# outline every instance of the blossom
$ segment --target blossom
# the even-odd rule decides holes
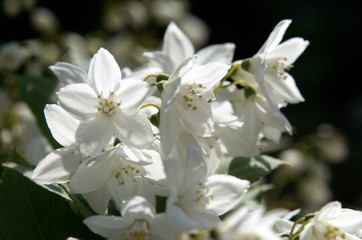
[[[167,193],[163,183],[165,176],[162,163],[158,152],[151,149],[139,149],[120,144],[94,156],[83,162],[78,168],[74,175],[70,180],[70,191],[77,193],[82,193],[95,211],[99,213],[104,213],[108,205],[108,201],[112,198],[117,205],[136,195],[142,196],[152,203],[155,203],[155,194],[164,195]]]
[[[219,216],[230,210],[242,197],[246,193],[249,186],[249,181],[238,179],[232,176],[215,174],[207,177],[207,170],[205,161],[203,155],[198,148],[188,145],[187,159],[183,162],[176,159],[169,158],[164,161],[166,175],[168,180],[167,184],[169,188],[170,194],[167,200],[166,215],[172,229],[183,231],[193,229],[201,229],[213,227],[220,222]]]
[[[173,21],[168,26],[165,33],[163,40],[163,46],[162,51],[148,52],[143,53],[148,59],[151,66],[156,67],[163,69],[164,73],[170,74],[185,60],[195,55],[199,56],[195,63],[201,65],[212,62],[218,62],[230,64],[233,58],[235,46],[233,43],[217,44],[211,45],[204,48],[200,50],[195,53],[194,47],[191,41],[181,30]]]
[[[58,101],[61,107],[69,112],[80,121],[79,125],[76,131],[76,140],[79,144],[80,153],[84,156],[89,156],[98,152],[109,143],[114,135],[122,142],[128,145],[143,147],[149,146],[153,141],[153,134],[148,118],[138,111],[140,104],[148,92],[148,85],[141,80],[129,79],[121,80],[121,72],[113,56],[106,50],[101,48],[92,59],[88,73],[88,80],[86,84],[82,82],[69,84],[62,88],[58,94]]]
[[[94,232],[110,240],[125,239],[138,239],[161,240],[174,239],[178,233],[171,231],[167,228],[168,224],[164,215],[165,214],[156,214],[154,207],[145,199],[139,196],[135,196],[124,203],[121,208],[121,217],[117,216],[91,216],[84,220],[84,223]]]
[[[217,231],[223,240],[232,240],[236,239],[241,240],[255,239],[264,240],[277,240],[282,238],[273,230],[273,225],[278,221],[280,217],[286,214],[286,210],[282,209],[276,209],[266,212],[265,206],[259,205],[246,204],[236,210],[231,214],[227,216],[223,222],[217,227]]]
[[[324,239],[328,240],[337,239],[361,239],[355,234],[357,234],[362,225],[362,212],[357,210],[342,208],[341,203],[337,201],[333,201],[328,203],[324,206],[318,211],[314,213],[314,217],[307,223],[303,232],[301,233],[300,238],[302,240],[320,240]]]
[[[214,62],[203,65],[195,65],[196,56],[186,60],[173,72],[168,80],[163,86],[162,101],[160,113],[160,131],[161,145],[166,156],[170,153],[175,142],[179,134],[181,123],[191,132],[196,135],[204,137],[212,136],[214,130],[213,126],[212,111],[209,102],[215,98],[211,88],[225,76],[229,68],[228,64]]]
[[[283,20],[277,24],[269,36],[267,40],[253,58],[258,57],[262,57],[265,61],[266,69],[262,80],[258,79],[262,89],[267,97],[275,106],[280,107],[286,106],[287,103],[297,103],[305,100],[304,99],[296,85],[294,78],[286,71],[290,70],[293,66],[293,64],[296,60],[304,51],[309,44],[309,42],[299,37],[292,38],[280,44],[284,34],[291,22],[291,20]],[[251,60],[251,64],[253,64],[253,60]]]

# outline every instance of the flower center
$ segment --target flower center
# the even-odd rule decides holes
[[[188,108],[194,110],[192,111],[196,111],[197,110],[197,106],[193,103],[194,100],[198,100],[205,99],[201,93],[205,91],[200,91],[201,89],[205,89],[206,87],[201,84],[198,84],[194,83],[192,84],[188,84],[183,90],[182,97],[187,107]]]
[[[346,235],[343,231],[342,233],[339,228],[323,223],[317,223],[314,227],[314,234],[320,237],[320,239],[328,240],[345,239],[346,239]]]
[[[214,199],[214,197],[211,193],[210,195],[210,188],[205,186],[203,183],[199,182],[198,184],[198,188],[196,191],[194,202],[199,204],[202,206],[206,206],[209,202],[209,201]]]
[[[123,163],[119,168],[119,170],[114,174],[114,178],[116,179],[118,185],[121,186],[125,185],[126,183],[130,181],[132,182],[136,182],[137,178],[141,176],[142,176],[141,171],[137,166],[130,164],[125,164]]]
[[[135,220],[133,224],[131,226],[126,237],[125,236],[124,240],[141,240],[146,239],[146,238],[149,234],[148,225],[146,220]]]
[[[288,60],[285,56],[284,58],[277,59],[267,64],[268,68],[272,70],[277,72],[277,76],[281,77],[282,79],[286,80],[288,76],[285,73],[285,71],[289,71],[293,66],[288,64],[287,61]]]
[[[120,105],[121,103],[119,102],[118,104],[115,100],[114,102],[114,93],[112,92],[110,92],[108,97],[106,98],[100,95],[96,96],[98,97],[98,101],[97,110],[101,112],[107,116],[111,116],[115,113],[117,109]]]

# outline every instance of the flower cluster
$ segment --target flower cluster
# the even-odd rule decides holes
[[[266,140],[278,143],[283,133],[292,133],[291,125],[280,109],[290,103],[305,101],[288,71],[310,43],[302,38],[293,38],[281,43],[283,36],[291,21],[285,20],[278,23],[261,49],[251,58],[233,61],[235,45],[231,43],[212,45],[195,52],[193,44],[175,23],[171,22],[166,30],[162,50],[143,53],[149,62],[147,66],[133,71],[127,68],[121,69],[110,52],[101,47],[91,60],[87,71],[69,63],[59,62],[49,67],[64,86],[57,92],[58,104],[48,104],[44,111],[47,123],[53,136],[63,147],[52,151],[36,166],[32,177],[36,182],[44,184],[62,184],[71,193],[82,194],[96,215],[83,220],[92,231],[109,239],[174,239],[187,231],[198,231],[215,228],[223,239],[280,239],[284,233],[279,234],[271,227],[279,220],[283,231],[294,226],[287,220],[278,219],[287,213],[282,211],[262,217],[264,210],[257,207],[244,206],[221,225],[220,216],[235,208],[249,189],[251,182],[226,174],[219,174],[217,170],[222,159],[229,157],[251,157],[259,155]],[[312,228],[305,227],[314,219],[316,228],[322,235],[327,228],[328,234],[332,231],[342,238],[350,234],[323,222],[323,210],[320,215],[306,220],[302,226],[304,235],[309,237]],[[163,199],[165,206],[161,211],[156,208]],[[110,206],[114,206],[121,214],[115,215]],[[256,224],[260,224],[264,230],[256,230]],[[354,213],[358,223],[359,212]],[[296,236],[292,229],[289,237]]]

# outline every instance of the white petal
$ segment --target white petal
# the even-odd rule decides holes
[[[121,113],[117,114],[117,113],[113,116],[112,127],[116,136],[123,142],[127,145],[144,148],[150,147],[154,140],[154,138],[150,122],[149,121],[146,116],[139,112],[132,115],[126,115]]]
[[[180,121],[179,116],[175,108],[170,107],[169,109],[165,111],[161,106],[160,123],[160,139],[163,153],[167,156],[171,153],[172,149],[174,146],[179,135],[181,122]]]
[[[267,54],[267,59],[270,58],[287,58],[287,60],[285,61],[287,65],[289,65],[293,64],[296,60],[305,50],[309,44],[309,41],[304,40],[303,38],[295,37],[296,38],[292,38],[285,41],[279,45],[274,49]]]
[[[43,160],[39,162],[33,173],[32,178],[35,181],[43,184],[64,183],[68,182],[78,168],[80,159],[79,155],[74,153],[76,148],[69,148],[65,147],[60,149],[55,150],[47,155]]]
[[[191,219],[188,218],[188,217],[182,209],[176,205],[174,203],[172,198],[168,198],[166,207],[166,211],[168,222],[173,230],[177,230],[182,231],[187,230],[193,228],[196,224],[196,222]]]
[[[231,43],[226,43],[224,44],[217,44],[208,46],[198,51],[196,54],[198,56],[197,63],[201,65],[204,64],[212,62],[220,62],[224,63],[229,64],[232,62],[234,56],[235,44]]]
[[[147,151],[142,149],[132,147],[125,145],[124,145],[118,149],[116,153],[116,156],[121,159],[129,162],[134,163],[138,165],[148,164],[152,163],[152,158],[145,152]]]
[[[121,88],[119,92],[117,92],[117,98],[120,100],[121,104],[120,109],[126,108],[130,110],[133,110],[133,112],[137,111],[139,106],[146,96],[149,90],[148,84],[146,82],[139,80],[133,79],[129,79],[127,80],[123,80],[121,84]]]
[[[49,67],[50,69],[62,83],[66,85],[70,84],[79,83],[88,83],[88,77],[86,71],[72,64],[71,64],[64,62],[57,62],[56,64]]]
[[[329,203],[323,206],[319,212],[320,212],[317,217],[317,221],[321,221],[329,219],[337,218],[341,215],[341,211],[342,207],[341,203],[337,201],[332,201],[334,202],[329,202]]]
[[[148,60],[150,65],[154,67],[161,68],[165,74],[171,74],[175,69],[177,65],[175,65],[170,57],[164,52],[158,51],[154,51],[156,52],[146,52],[143,54]]]
[[[284,34],[291,22],[291,20],[284,20],[282,21],[281,21],[275,26],[273,30],[269,36],[267,40],[257,54],[258,54],[269,51],[275,48],[281,41],[284,35]]]
[[[106,212],[107,206],[108,208],[109,200],[112,198],[107,190],[106,186],[104,186],[97,190],[83,194],[84,197],[87,201],[93,210],[97,213],[101,215],[104,215]]]
[[[250,182],[245,180],[241,180],[232,176],[228,175],[212,175],[207,179],[206,183],[206,187],[210,187],[210,193],[215,197],[209,202],[208,209],[214,210],[219,215],[223,214],[228,211],[238,203],[248,190],[250,186]]]
[[[97,96],[95,92],[88,84],[82,83],[76,84],[70,84],[61,89],[58,95],[59,104],[66,110],[72,114],[77,118],[81,120],[85,120],[91,118],[97,111],[96,105],[98,105],[97,100]]]
[[[112,176],[113,161],[114,151],[107,151],[107,152],[100,154],[87,160],[81,164],[75,174],[70,181],[70,187],[73,192],[80,193],[87,193],[95,191],[104,186],[107,182]]]
[[[192,43],[190,40],[180,29],[174,22],[171,22],[168,26],[166,30],[166,32],[164,36],[163,51],[169,56],[170,56],[174,64],[177,65],[182,61],[187,58],[192,56],[194,53],[194,48]]]
[[[199,89],[204,91],[205,92],[210,89],[215,85],[227,74],[228,70],[230,67],[230,65],[222,63],[214,62],[213,63],[209,63],[204,65],[195,66],[182,77],[182,84],[191,83],[197,84],[201,84],[205,87]]]
[[[156,213],[154,207],[144,198],[140,196],[136,196],[126,201],[122,206],[122,208],[121,213],[123,217],[134,220],[141,219],[152,220],[154,217]]]
[[[177,109],[179,113],[179,116],[187,129],[193,133],[199,136],[205,137],[209,137],[213,135],[214,129],[214,123],[212,117],[212,113],[211,106],[208,102],[196,99],[192,102],[193,106],[189,108],[186,103],[182,102],[182,105],[177,103]]]
[[[107,238],[115,236],[123,232],[126,234],[132,223],[127,221],[123,218],[122,217],[110,216],[93,216],[88,218],[83,221],[92,231],[102,236]]]
[[[117,85],[119,85],[121,80],[121,71],[116,61],[111,53],[104,48],[100,48],[98,52],[93,57],[90,65],[89,74],[88,72],[90,81],[94,84],[95,89],[97,93],[106,97],[108,96],[109,92],[115,91]]]
[[[63,146],[69,146],[75,143],[75,133],[79,123],[79,121],[74,118],[60,106],[55,104],[47,104],[44,110],[45,117],[49,128],[55,140]]]
[[[296,103],[304,101],[304,99],[296,85],[295,81],[293,77],[287,73],[284,73],[285,79],[284,78],[282,79],[278,76],[273,73],[267,73],[269,74],[265,74],[265,85],[269,92],[272,92],[268,95],[270,95],[272,101],[275,102],[273,96],[276,96],[276,99],[280,98],[289,103]],[[277,104],[281,104],[277,101],[276,102]]]
[[[191,211],[187,211],[187,216],[191,219],[197,223],[194,226],[194,228],[199,229],[212,228],[214,227],[221,222],[219,217],[218,216],[214,211],[207,209],[201,208],[197,208],[199,209],[194,209]]]
[[[168,222],[167,216],[165,213],[161,213],[156,215],[154,220],[153,221],[149,223],[150,227],[150,230],[154,240],[164,240],[177,239],[177,237],[181,235],[182,231],[178,231],[172,230]]]
[[[339,228],[346,232],[353,233],[357,232],[362,225],[362,212],[357,210],[347,209],[341,209],[341,215],[336,218],[328,220],[325,221],[332,225]]]
[[[113,121],[110,118],[104,115],[99,113],[92,119],[85,121],[81,122],[77,130],[76,135],[76,141],[78,144],[80,152],[82,156],[90,156],[97,153],[104,147],[109,143],[113,135],[113,131],[111,122]]]

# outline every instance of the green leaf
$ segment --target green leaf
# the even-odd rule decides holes
[[[228,172],[229,174],[239,178],[249,180],[250,182],[254,182],[265,176],[279,166],[287,163],[281,160],[265,155],[250,157],[238,157],[233,159],[230,164]]]
[[[28,105],[35,116],[39,127],[44,136],[47,137],[54,148],[59,148],[60,146],[53,138],[48,128],[43,111],[46,104],[55,102],[55,92],[58,80],[54,78],[44,77],[26,76],[22,75],[16,77],[15,81],[18,88],[20,92],[21,98]]]
[[[70,236],[86,239],[102,239],[94,234],[82,223],[82,219],[73,211],[70,206],[71,202],[55,193],[48,190],[33,182],[27,177],[17,171],[25,170],[20,168],[14,169],[10,168],[5,165],[2,172],[2,176],[0,184],[0,235],[3,240],[50,240],[63,240]]]

